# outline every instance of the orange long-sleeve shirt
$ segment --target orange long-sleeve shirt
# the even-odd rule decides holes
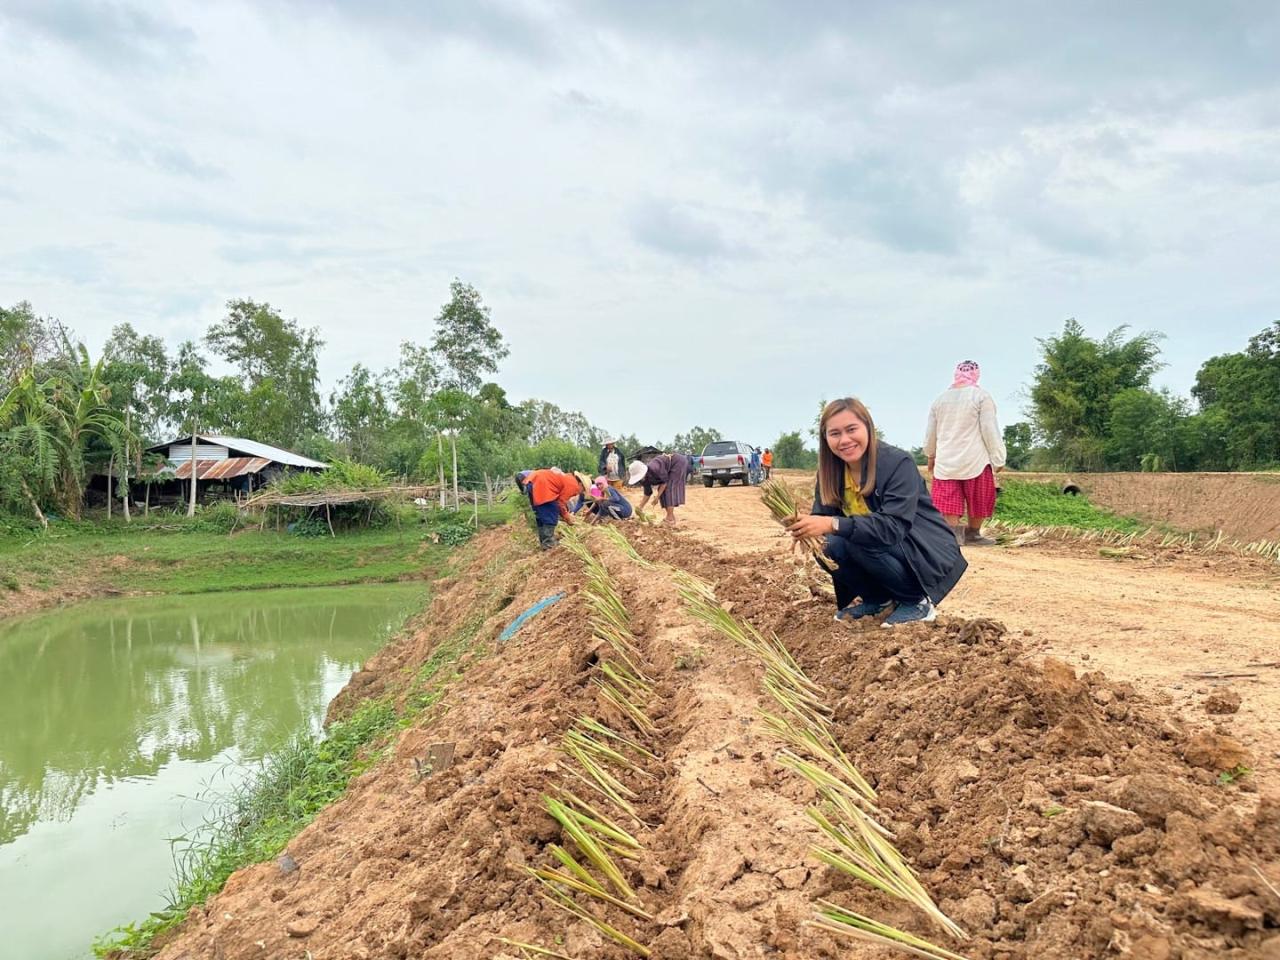
[[[572,520],[567,505],[570,500],[581,492],[581,486],[576,478],[572,474],[560,473],[547,469],[540,469],[532,472],[526,479],[526,484],[531,490],[531,501],[535,507],[556,501],[561,517],[567,520]]]
[[[762,464],[766,467],[772,467],[773,463],[773,455],[771,451],[766,451],[762,457]]]

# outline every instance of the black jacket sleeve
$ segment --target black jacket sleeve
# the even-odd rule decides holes
[[[916,515],[921,485],[918,469],[908,456],[891,463],[882,463],[888,470],[877,478],[875,497],[877,502],[874,510],[866,516],[843,517],[841,508],[828,506],[821,503],[815,490],[814,514],[840,517],[835,535],[846,537],[855,545],[874,549],[897,545],[906,539]]]

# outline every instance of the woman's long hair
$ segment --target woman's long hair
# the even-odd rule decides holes
[[[865,425],[868,436],[867,446],[861,459],[866,478],[860,489],[864,497],[869,496],[875,487],[878,444],[874,422],[866,406],[859,399],[849,397],[830,401],[822,411],[819,425],[818,460],[818,471],[820,498],[824,506],[841,506],[844,477],[845,462],[829,448],[826,437],[826,431],[829,419],[840,412],[850,412]]]

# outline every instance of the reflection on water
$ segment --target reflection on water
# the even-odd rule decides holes
[[[118,923],[138,919],[162,904],[172,863],[166,839],[199,822],[204,806],[190,799],[212,782],[243,776],[240,764],[257,759],[300,729],[318,727],[327,704],[353,671],[400,624],[422,595],[420,584],[146,599],[92,604],[0,625],[0,954],[40,960],[87,956],[90,939]]]

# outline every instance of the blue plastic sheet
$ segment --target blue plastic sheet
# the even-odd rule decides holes
[[[511,638],[524,624],[528,620],[546,608],[563,599],[566,594],[562,592],[541,600],[517,616],[502,632],[498,638],[498,642],[504,642]]]

